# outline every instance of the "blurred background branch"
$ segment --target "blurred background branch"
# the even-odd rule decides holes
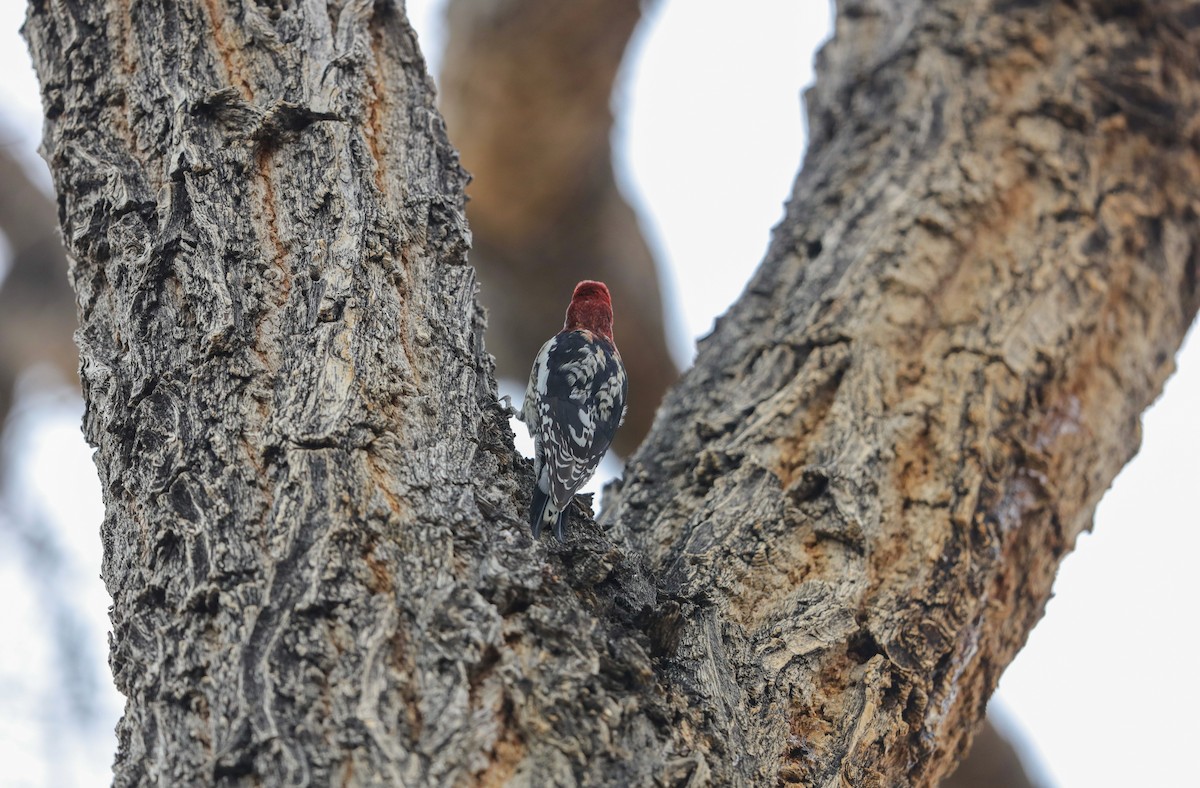
[[[640,0],[584,0],[567,4],[542,0],[451,0],[447,12],[447,40],[439,82],[440,105],[452,139],[473,179],[467,213],[474,238],[471,259],[481,282],[481,299],[488,311],[487,347],[497,358],[499,375],[523,384],[538,347],[562,325],[564,301],[577,281],[587,278],[605,281],[613,292],[617,336],[632,383],[628,418],[615,443],[616,452],[627,457],[647,432],[661,398],[679,371],[668,350],[659,270],[636,215],[616,185],[611,149],[612,95],[625,53],[643,12]]]
[[[51,365],[63,378],[77,387],[78,355],[71,336],[76,324],[73,293],[68,284],[65,256],[59,236],[56,210],[49,196],[33,182],[24,166],[7,147],[0,146],[0,226],[10,250],[8,271],[0,283],[0,425],[4,424],[12,408],[14,388],[21,372],[39,363]]]

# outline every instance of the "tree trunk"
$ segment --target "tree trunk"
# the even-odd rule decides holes
[[[1158,391],[1199,301],[1196,3],[845,2],[809,101],[811,150],[765,263],[668,400],[597,527],[574,513],[568,546],[531,542],[523,521],[531,480],[499,410],[467,253],[462,173],[444,135],[413,34],[393,3],[33,3],[27,28],[47,107],[46,143],[80,307],[86,427],[106,494],[104,578],[114,598],[112,668],[128,704],[119,728],[116,784],[699,784],[930,785],[955,765],[1001,672],[1041,613],[1056,568],[1116,472],[1137,447],[1137,415]]]

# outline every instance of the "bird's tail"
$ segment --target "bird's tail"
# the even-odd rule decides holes
[[[535,483],[530,508],[529,518],[533,539],[538,539],[545,524],[554,518],[553,508],[550,496]]]
[[[559,512],[555,524],[555,534],[560,544],[566,544],[565,533],[565,525],[567,514],[567,509],[565,508]]]
[[[549,494],[543,491],[539,485],[535,484],[530,509],[530,522],[533,538],[538,539],[544,527],[553,523],[555,535],[561,543],[565,543],[565,532],[566,510],[557,510]]]

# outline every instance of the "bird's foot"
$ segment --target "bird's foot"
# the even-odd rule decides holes
[[[523,416],[521,412],[514,407],[510,395],[507,394],[500,397],[497,402],[499,407],[507,416],[516,418],[523,421]]]

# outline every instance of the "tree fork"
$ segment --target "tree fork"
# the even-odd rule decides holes
[[[128,704],[119,729],[116,783],[523,784],[933,784],[955,764],[999,675],[1041,613],[1056,567],[1137,442],[1137,416],[1159,390],[1198,304],[1195,3],[845,2],[809,98],[811,149],[765,263],[669,398],[597,528],[577,517],[568,546],[530,542],[522,519],[531,481],[499,410],[467,253],[462,171],[444,135],[414,36],[394,3],[110,3],[33,2],[26,30],[44,91],[46,141],[80,311],[85,420],[106,497],[104,579],[114,600],[112,670]]]

